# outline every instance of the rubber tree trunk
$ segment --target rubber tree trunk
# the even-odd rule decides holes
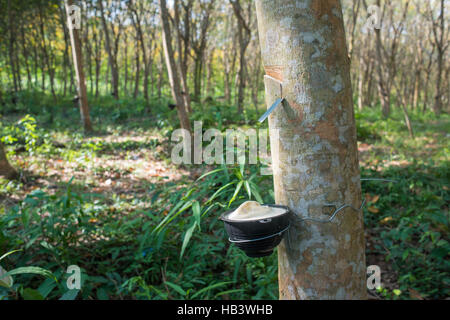
[[[176,103],[178,117],[179,119],[181,128],[187,130],[191,135],[191,128],[189,118],[184,105],[184,99],[181,90],[181,84],[179,76],[177,72],[173,49],[171,41],[170,24],[169,26],[168,18],[169,14],[167,10],[166,1],[164,0],[159,0],[160,8],[160,16],[162,23],[162,36],[164,52],[169,81],[172,93],[172,96]]]
[[[81,46],[78,29],[77,29],[72,26],[70,5],[72,5],[72,0],[65,0],[65,4],[66,12],[68,19],[69,32],[72,49],[73,59],[73,63],[75,68],[75,72],[77,81],[77,85],[79,101],[81,119],[83,123],[85,132],[92,132],[92,124],[89,113],[89,108],[87,98],[87,92],[84,73],[83,68],[83,60]]]
[[[442,72],[444,68],[444,55],[446,48],[444,48],[444,42],[445,44],[444,35],[445,26],[444,13],[445,7],[444,0],[440,0],[440,11],[439,20],[435,25],[439,24],[440,34],[439,41],[438,39],[435,27],[433,25],[436,43],[438,51],[437,60],[437,69],[436,84],[435,101],[433,107],[435,114],[439,116],[442,111],[442,90],[441,86],[442,78]]]
[[[0,142],[0,176],[2,176],[6,178],[7,179],[15,179],[19,176],[17,172],[9,163],[5,152],[4,147]]]
[[[18,91],[18,85],[16,75],[16,66],[14,50],[15,39],[15,35],[14,31],[15,29],[13,26],[13,19],[14,19],[11,8],[11,1],[9,0],[7,2],[7,9],[9,21],[9,50],[8,50],[10,62],[11,71],[13,78],[14,92],[17,93]]]
[[[348,208],[340,212],[331,223],[300,221],[304,218],[327,219],[337,207],[347,204],[359,209],[361,202],[360,175],[358,161],[355,124],[352,100],[349,65],[341,7],[339,0],[256,0],[256,6],[261,49],[265,73],[266,102],[269,107],[280,95],[286,99],[269,117],[275,196],[276,203],[289,206],[294,213],[288,235],[279,246],[278,254],[279,268],[279,299],[366,299],[363,216],[361,212]]]
[[[97,3],[99,4],[100,14],[105,36],[105,43],[106,49],[108,56],[108,61],[111,72],[112,80],[113,91],[113,95],[117,101],[119,98],[119,76],[117,64],[117,57],[113,50],[113,45],[110,38],[108,25],[105,17],[103,4],[101,0]]]
[[[433,109],[436,115],[440,115],[442,111],[442,105],[441,101],[442,97],[441,90],[441,84],[443,64],[443,54],[440,52],[443,50],[438,50],[437,65],[436,87],[435,98]]]
[[[378,77],[377,82],[378,93],[382,111],[382,115],[384,118],[388,118],[390,114],[390,91],[385,76],[384,78],[383,65],[383,60],[381,51],[382,45],[381,40],[380,29],[375,29],[376,41],[376,55],[377,63],[376,61]]]

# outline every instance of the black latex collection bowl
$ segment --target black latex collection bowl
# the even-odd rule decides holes
[[[271,205],[264,205],[265,206],[285,209],[285,212],[279,215],[264,219],[240,220],[232,220],[227,217],[235,210],[227,211],[220,216],[220,220],[224,222],[226,230],[229,236],[229,241],[233,243],[250,257],[261,257],[270,255],[275,247],[281,242],[284,233],[289,227],[289,208],[286,206],[269,204]]]

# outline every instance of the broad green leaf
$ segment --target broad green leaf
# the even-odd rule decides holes
[[[221,292],[219,292],[219,293],[215,295],[215,299],[216,298],[222,295],[233,293],[243,292],[245,290],[241,288],[242,289],[233,289]]]
[[[233,283],[230,281],[226,282],[221,282],[211,285],[207,287],[203,288],[197,292],[193,295],[192,295],[191,299],[195,299],[195,297],[196,297],[202,293],[209,290],[223,286],[227,285],[228,284]]]
[[[198,201],[195,201],[192,206],[194,217],[196,222],[200,229],[201,215],[201,211],[200,206]]]
[[[170,211],[164,219],[159,223],[157,227],[156,226],[153,232],[158,231],[162,226],[170,217],[173,214],[186,202],[183,201],[179,201]]]
[[[178,285],[168,281],[165,281],[166,286],[167,285],[183,296],[183,297],[186,296],[187,293]]]
[[[15,250],[8,252],[0,257],[0,261],[2,260],[9,255],[16,252],[22,251],[22,249],[17,249],[19,250]]]
[[[245,181],[240,181],[236,187],[235,191],[232,198],[230,200],[228,206],[232,205],[231,204],[236,198],[244,182]]]
[[[196,223],[194,223],[186,232],[184,238],[182,246],[180,255],[180,259],[181,259],[183,255],[188,243],[189,243],[190,239],[192,236],[194,229],[195,231]]]
[[[198,189],[196,188],[192,188],[188,190],[186,194],[182,197],[182,200],[188,200],[192,193]]]
[[[221,194],[219,193],[223,191],[223,190],[236,183],[236,181],[233,181],[225,185],[220,188],[210,197],[206,203],[209,203],[216,198],[218,194]]]
[[[212,204],[206,208],[206,209],[202,214],[201,216],[203,217],[204,216],[215,206],[219,204],[217,203],[213,203],[215,204]]]
[[[259,192],[254,184],[250,184],[253,186],[252,191],[253,194],[256,200],[257,201],[261,204],[263,204],[263,200],[260,194],[259,193]]]
[[[168,221],[164,224],[166,225],[170,223],[173,220],[179,215],[188,209],[192,206],[192,201],[188,201],[179,211],[167,220]]]
[[[242,162],[243,163],[239,163],[239,171],[241,175],[242,180],[243,178],[245,166],[245,162]],[[245,155],[244,157],[244,161],[245,161]]]
[[[24,300],[44,300],[44,298],[41,293],[37,290],[30,288],[25,288],[22,293],[22,296]]]
[[[37,289],[44,299],[48,296],[53,289],[57,286],[56,282],[52,279],[48,278],[37,288],[39,289]]]
[[[102,288],[97,289],[97,298],[100,300],[109,300],[109,297],[106,290],[105,289],[101,287]]]
[[[56,278],[53,274],[53,273],[45,269],[38,267],[34,267],[30,266],[32,267],[20,267],[12,270],[6,273],[4,276],[22,274],[33,274],[42,275],[42,276],[56,280]]]
[[[72,289],[70,290],[69,290],[62,295],[59,300],[75,300],[75,299],[78,294],[79,290],[77,289]]]
[[[192,206],[192,201],[184,202],[180,201],[167,215],[158,225],[153,231],[152,233],[156,232],[160,232],[160,230],[174,219],[180,214]],[[182,205],[183,205],[179,211],[177,211],[174,215],[174,212]]]
[[[223,162],[221,165],[222,169],[223,168],[226,179],[228,181],[230,180],[230,176],[228,171],[228,167],[226,165],[224,161]]]
[[[249,199],[251,199],[252,192],[251,191],[250,186],[248,181],[245,181],[245,186]]]
[[[153,286],[150,285],[149,288],[155,291],[159,296],[160,297],[161,297],[166,300],[167,300],[167,293],[163,292],[157,288]]]
[[[241,170],[235,169],[234,172],[235,176],[240,180],[244,180],[243,176],[243,172],[242,174]]]
[[[220,169],[216,169],[206,173],[202,175],[197,179],[196,178],[196,182],[212,174],[222,171],[223,171],[227,168],[218,168]]]

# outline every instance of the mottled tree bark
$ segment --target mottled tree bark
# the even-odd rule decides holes
[[[341,8],[339,0],[257,0],[256,5],[261,51],[265,70],[266,102],[269,107],[277,97],[283,96],[286,101],[269,116],[275,196],[276,203],[289,206],[294,212],[289,233],[280,245],[278,253],[279,269],[279,287],[280,299],[366,299],[363,216],[361,212],[346,208],[330,223],[301,221],[302,218],[326,219],[335,208],[347,203],[358,209],[361,204],[360,178],[348,56]]]
[[[72,49],[73,61],[77,81],[77,85],[79,101],[81,119],[83,123],[85,132],[89,132],[92,131],[92,123],[90,118],[89,109],[87,98],[87,92],[84,73],[83,68],[83,60],[81,46],[78,29],[77,29],[72,26],[70,5],[72,5],[72,0],[65,0],[65,4],[66,12],[68,19],[69,32]]]

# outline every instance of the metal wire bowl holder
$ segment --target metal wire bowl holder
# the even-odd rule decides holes
[[[319,223],[329,223],[333,221],[339,212],[343,211],[344,209],[348,208],[352,209],[357,212],[360,212],[366,203],[366,199],[364,199],[360,207],[356,209],[354,206],[347,204],[342,205],[335,210],[330,217],[326,219],[306,218],[296,218],[301,223],[305,221],[311,221]],[[288,231],[287,232],[288,236],[288,244],[291,248],[290,241],[290,235],[289,230],[292,222],[289,222],[288,226],[282,230],[273,234],[267,236],[251,239],[233,239],[230,237],[227,239],[232,243],[246,243],[259,241],[267,239],[278,236],[282,236],[284,232]],[[373,181],[392,182],[396,182],[396,180],[376,178],[361,178],[360,181]],[[325,204],[325,206],[332,206],[336,206],[332,204]],[[288,210],[292,213],[291,209]]]

